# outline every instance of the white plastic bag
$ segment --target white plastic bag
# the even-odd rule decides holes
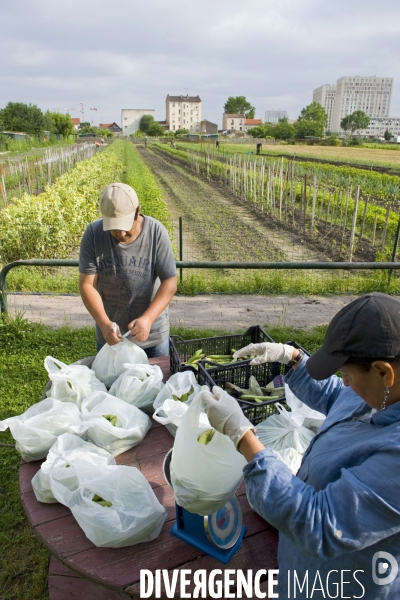
[[[45,357],[44,365],[46,370],[52,383],[51,388],[46,393],[47,396],[65,402],[71,402],[76,404],[80,408],[82,400],[96,391],[106,391],[105,385],[97,379],[94,371],[86,366],[74,364],[68,365],[50,356]]]
[[[9,428],[13,437],[16,441],[16,448],[24,460],[28,462],[39,460],[45,458],[49,450],[60,435],[67,432],[73,433],[73,427],[81,425],[81,416],[80,411],[76,404],[68,402],[62,402],[53,398],[47,398],[30,407],[26,412],[21,415],[6,419],[0,423],[0,431],[4,431]]]
[[[314,432],[318,432],[319,429],[324,421],[326,417],[324,414],[310,408],[296,397],[294,393],[290,390],[289,386],[285,382],[285,396],[287,405],[291,408],[292,413],[301,414],[304,418],[303,425],[308,428],[313,430]]]
[[[234,493],[241,483],[243,476],[242,470],[246,463],[245,459],[236,449],[229,437],[216,432],[210,442],[206,445],[200,444],[197,440],[201,407],[201,392],[193,400],[183,417],[177,430],[172,454],[170,470],[172,485],[176,502],[187,510],[204,516],[212,513],[220,509]]]
[[[154,420],[166,426],[169,432],[175,437],[176,431],[180,424],[183,416],[189,408],[189,404],[186,401],[185,403],[168,398],[169,399],[164,400],[163,404],[156,409],[152,416]],[[205,413],[201,411],[200,415],[198,432],[201,433],[202,431],[212,428]]]
[[[288,412],[280,403],[275,403],[279,413],[268,417],[263,421],[257,425],[256,432],[258,439],[267,447],[276,450],[283,450],[287,448],[293,448],[303,455],[315,434],[315,433],[303,426],[304,417],[296,412],[292,413]]]
[[[197,383],[194,373],[190,371],[186,371],[176,373],[172,375],[158,394],[153,405],[155,411],[153,418],[166,426],[171,435],[175,436],[177,427],[181,418],[186,411],[178,406],[179,405],[186,407],[190,404],[193,399],[201,390],[201,386]],[[187,400],[183,402],[175,399],[180,398],[188,393]],[[168,407],[170,412],[168,415],[162,408],[163,404]],[[164,404],[169,398],[174,404]],[[178,422],[175,422],[177,418]]]
[[[147,413],[152,413],[154,401],[161,389],[164,387],[162,369],[157,365],[133,364],[125,363],[123,372],[111,386],[109,393],[138,408]]]
[[[105,392],[97,392],[82,402],[82,427],[87,427],[88,438],[99,447],[108,450],[114,457],[128,450],[141,442],[151,427],[151,421],[149,417],[139,409]],[[113,415],[117,417],[115,426],[103,416],[105,415]]]
[[[58,480],[60,484],[66,488],[64,494],[71,496],[69,493],[75,491],[79,486],[79,481],[75,474],[74,465],[76,461],[85,461],[92,474],[97,471],[100,476],[104,466],[116,464],[112,455],[104,449],[99,448],[90,442],[84,441],[76,435],[65,433],[60,436],[50,449],[46,460],[41,466],[40,470],[36,473],[32,480],[32,486],[37,500],[46,503],[58,503],[51,490],[50,480],[51,476]],[[72,464],[72,470],[66,471],[66,469],[71,469]]]
[[[97,378],[109,388],[124,370],[124,363],[143,364],[148,364],[148,359],[144,350],[129,340],[125,338],[120,342],[111,346],[106,344],[102,347],[96,356],[92,364],[92,369],[95,373]]]
[[[124,466],[103,466],[101,476],[97,472],[91,476],[87,470],[82,468],[84,463],[77,460],[72,466],[79,481],[79,488],[69,494],[67,502],[63,502],[62,495],[65,491],[65,485],[60,492],[60,483],[51,478],[51,488],[54,495],[59,501],[67,505],[85,534],[92,543],[99,547],[109,547],[116,548],[128,546],[155,539],[159,534],[166,517],[166,510],[158,501],[150,485],[140,471],[134,467]],[[95,494],[112,503],[112,506],[102,506],[92,500]]]

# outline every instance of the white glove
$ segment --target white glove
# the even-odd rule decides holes
[[[289,345],[279,343],[275,343],[263,342],[265,343],[251,344],[237,351],[233,354],[233,358],[239,358],[248,355],[252,355],[257,356],[250,363],[250,365],[257,365],[268,362],[279,362],[285,364],[287,364],[292,358],[294,348]]]
[[[211,426],[221,433],[229,436],[236,448],[243,436],[249,429],[255,432],[255,428],[249,420],[245,416],[237,401],[221,388],[217,386],[213,386],[213,394],[208,390],[207,386],[202,386],[202,402],[209,420]]]

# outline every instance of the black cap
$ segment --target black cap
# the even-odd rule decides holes
[[[400,356],[400,301],[393,297],[380,293],[371,293],[362,296],[348,304],[337,313],[329,324],[322,347],[310,357],[306,364],[307,372],[316,380],[326,379],[335,373],[350,357],[377,358],[387,358]]]

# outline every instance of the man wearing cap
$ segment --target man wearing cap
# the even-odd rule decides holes
[[[237,401],[216,386],[212,393],[205,388],[202,393],[202,400],[211,425],[229,437],[249,463],[243,468],[247,495],[252,508],[280,531],[278,555],[279,575],[278,590],[280,598],[362,598],[366,600],[399,600],[400,591],[400,300],[378,292],[365,295],[346,305],[332,320],[328,327],[322,348],[309,358],[293,346],[272,343],[252,344],[236,352],[235,357],[251,354],[255,357],[250,364],[277,362],[292,366],[284,379],[293,393],[308,406],[326,415],[326,419],[304,455],[298,472],[295,477],[272,450],[265,448],[255,435],[255,427],[244,415]],[[334,375],[339,369],[342,377]]]
[[[168,306],[177,289],[176,267],[171,243],[166,228],[156,219],[141,214],[138,198],[133,188],[123,183],[114,183],[105,187],[100,194],[100,209],[102,217],[88,226],[82,237],[79,262],[81,298],[96,323],[96,334],[98,350],[107,342],[109,346],[118,343],[129,330],[133,341],[145,350],[148,357],[167,355],[169,350],[169,327]]]

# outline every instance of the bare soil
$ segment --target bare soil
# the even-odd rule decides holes
[[[177,221],[180,215],[183,219],[183,260],[232,261],[248,262],[257,261],[325,261],[330,260],[321,247],[311,241],[308,244],[302,232],[287,231],[282,223],[277,222],[268,215],[261,213],[246,200],[242,200],[231,193],[229,189],[221,183],[205,180],[193,175],[186,164],[178,159],[155,148],[146,148],[138,146],[143,159],[155,176],[164,198],[175,221],[175,239],[178,240]]]

